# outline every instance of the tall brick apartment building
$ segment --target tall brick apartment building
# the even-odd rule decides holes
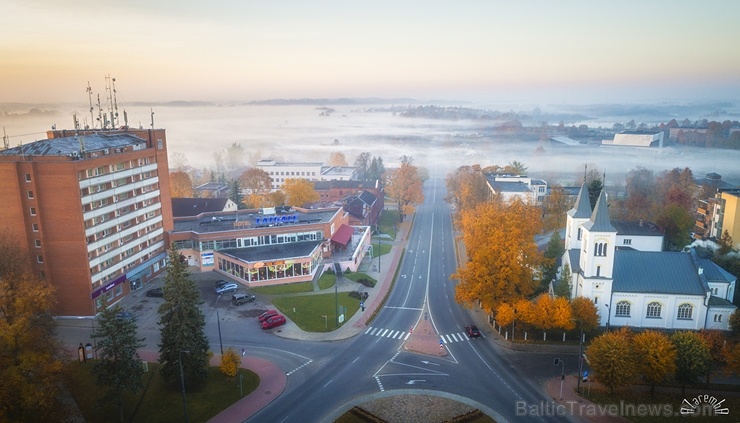
[[[0,151],[0,230],[6,231],[28,251],[36,273],[57,287],[57,316],[92,316],[106,298],[110,305],[144,284],[164,269],[166,254],[166,233],[173,229],[169,184],[166,135],[163,129],[122,129],[98,131],[49,131],[46,139]]]

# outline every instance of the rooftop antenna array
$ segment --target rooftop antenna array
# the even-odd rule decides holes
[[[111,84],[111,78],[109,74],[105,76],[105,81],[106,101],[108,112],[106,115],[106,124],[105,128],[108,129],[108,116],[110,116],[111,123],[113,123],[113,100]]]
[[[93,112],[92,95],[92,89],[91,89],[89,81],[88,82],[87,91],[89,99],[89,107],[91,119],[90,122],[91,126],[95,121]]]
[[[153,109],[150,109],[151,113],[151,127],[153,131],[154,128],[154,114]]]
[[[101,95],[97,94],[98,118],[97,119],[101,129],[104,129],[103,124],[103,113],[100,100],[100,96]]]
[[[120,122],[118,118],[119,117],[117,103],[117,98],[116,94],[117,92],[115,86],[116,79],[112,77],[113,102],[114,114],[112,118],[113,124],[113,128],[115,128]]]

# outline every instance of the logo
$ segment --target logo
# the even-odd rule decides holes
[[[681,415],[703,416],[724,415],[729,415],[729,409],[722,406],[725,399],[720,400],[713,396],[705,394],[706,395],[700,395],[692,399],[684,399],[679,410]]]

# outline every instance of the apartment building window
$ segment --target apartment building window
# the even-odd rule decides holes
[[[31,174],[26,173],[25,176],[25,181],[27,182],[31,182]]]
[[[27,192],[27,198],[30,199],[34,199],[34,195],[33,191],[29,190]]]
[[[163,148],[163,140],[161,139],[157,139],[157,148],[158,150],[162,150]]]
[[[41,248],[41,240],[37,239],[33,241],[35,242],[34,243],[36,248]]]
[[[544,186],[540,186],[539,189],[539,191],[540,193],[545,192],[545,188]]]
[[[30,215],[32,216],[36,216],[36,209],[35,207],[31,207],[30,210]]]
[[[37,263],[44,263],[44,260],[42,255],[37,255]]]
[[[33,223],[32,226],[32,230],[33,232],[37,232],[39,231],[39,227],[37,223]]]
[[[119,162],[121,163],[116,164],[116,170],[124,170],[125,168],[125,163],[123,162]]]

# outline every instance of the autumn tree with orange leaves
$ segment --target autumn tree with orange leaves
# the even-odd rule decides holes
[[[460,211],[461,230],[469,260],[451,276],[461,282],[456,287],[456,300],[461,303],[474,303],[480,301],[480,305],[489,312],[496,310],[501,303],[512,303],[521,298],[528,298],[534,293],[537,283],[533,278],[544,260],[534,241],[534,236],[539,233],[541,228],[540,211],[538,207],[525,204],[516,198],[511,204],[500,202],[488,202],[480,204],[473,209]]]
[[[307,203],[315,202],[319,201],[320,197],[316,191],[312,182],[304,179],[289,178],[285,180],[283,187],[283,192],[287,200],[288,205],[300,207]]]
[[[665,334],[651,330],[646,330],[635,335],[632,340],[636,353],[639,358],[637,362],[640,378],[651,386],[651,396],[653,396],[655,385],[665,382],[672,377],[676,370],[676,350],[673,344]]]
[[[193,198],[193,187],[192,182],[189,175],[185,172],[181,171],[177,171],[170,173],[170,194],[172,198]]]
[[[403,221],[404,216],[413,214],[416,205],[424,202],[423,188],[423,181],[419,174],[417,167],[413,165],[413,158],[409,156],[401,156],[401,165],[388,179],[385,190],[386,194],[395,201],[398,205],[400,213],[400,220]]]
[[[63,421],[66,409],[61,391],[63,365],[62,358],[66,355],[54,335],[55,324],[52,315],[52,308],[55,302],[55,289],[43,280],[37,278],[31,268],[27,254],[8,232],[0,231],[0,381],[0,421]]]
[[[488,201],[489,191],[486,179],[479,165],[462,166],[446,177],[447,195],[445,198],[447,202],[455,206],[458,210],[471,209],[481,203]]]

